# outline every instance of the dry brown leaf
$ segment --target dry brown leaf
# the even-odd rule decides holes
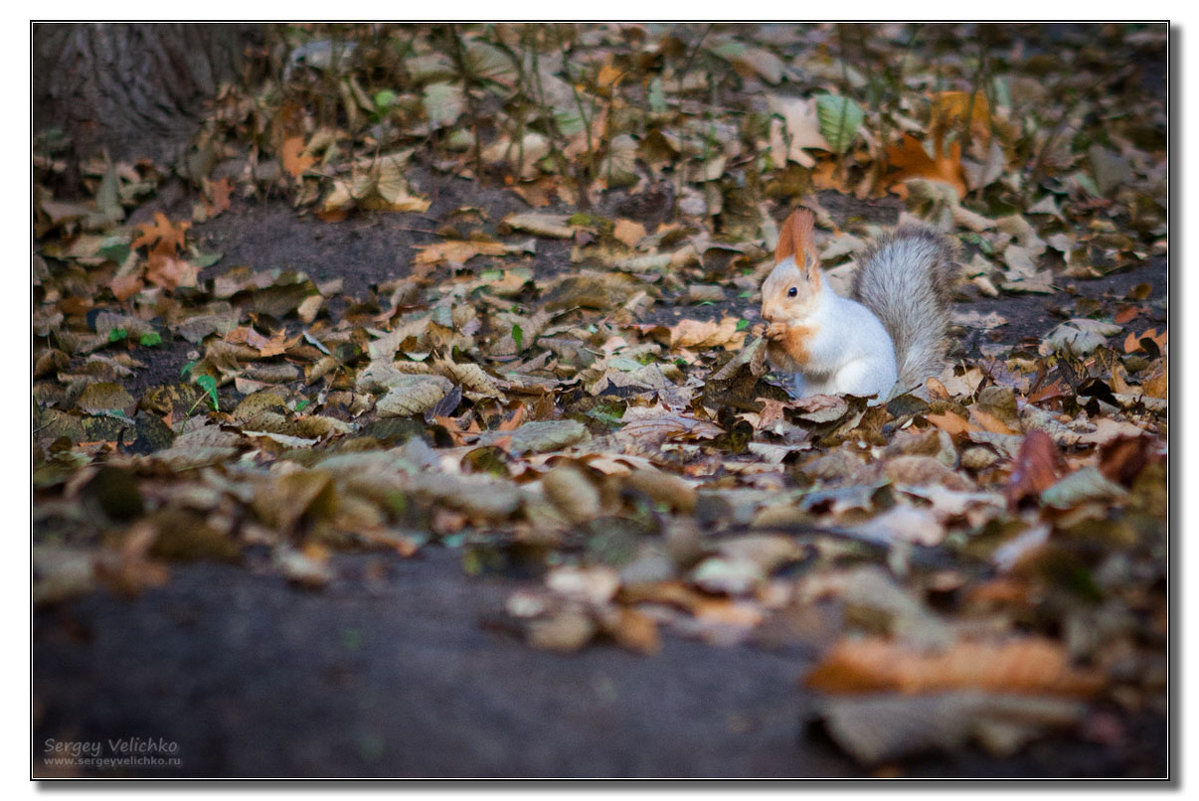
[[[1014,462],[1005,493],[1009,506],[1014,509],[1025,499],[1029,497],[1038,498],[1042,492],[1057,481],[1066,470],[1064,458],[1049,434],[1039,430],[1033,430],[1026,435]]]
[[[432,265],[444,262],[464,264],[472,258],[479,255],[499,256],[511,252],[510,247],[502,243],[465,240],[451,240],[418,247],[414,263],[420,265]]]
[[[1166,399],[1168,395],[1168,368],[1166,359],[1162,359],[1150,370],[1148,375],[1142,378],[1141,387],[1145,394],[1155,398]]]
[[[232,180],[228,177],[213,181],[209,185],[209,196],[204,199],[206,215],[210,218],[216,217],[231,207],[231,197],[234,187]]]
[[[748,332],[737,330],[737,319],[732,317],[724,317],[720,322],[692,320],[687,319],[681,320],[670,329],[670,348],[707,348],[723,346],[727,349],[740,349]]]
[[[572,464],[564,464],[553,469],[542,477],[542,485],[547,496],[560,513],[573,522],[581,523],[592,519],[599,515],[601,499],[599,491],[582,470]]]
[[[283,354],[290,348],[298,343],[303,336],[299,333],[289,339],[285,329],[281,329],[268,337],[264,336],[249,326],[242,326],[231,330],[225,335],[224,340],[232,344],[243,344],[255,348],[263,358]]]
[[[629,220],[623,219],[618,219],[613,230],[613,236],[618,240],[631,248],[635,247],[646,235],[646,230],[643,224]]]
[[[125,275],[115,277],[110,284],[110,288],[117,300],[124,301],[141,290],[144,284],[140,273],[132,273]]]
[[[115,593],[126,596],[136,596],[147,588],[164,586],[169,578],[169,571],[166,565],[158,561],[148,558],[150,550],[158,538],[159,534],[157,527],[152,523],[144,519],[133,524],[125,534],[120,547],[114,551],[101,551],[96,557],[94,566],[95,578],[102,584]]]
[[[665,409],[655,408],[630,408],[624,416],[625,424],[619,432],[620,438],[630,438],[645,447],[658,447],[667,440],[676,438],[691,439],[711,439],[723,433],[724,429],[717,425],[683,413],[675,413]]]
[[[179,287],[193,287],[197,285],[199,267],[186,261],[160,251],[157,246],[151,253],[148,260],[144,276],[150,282],[165,289],[173,290]]]

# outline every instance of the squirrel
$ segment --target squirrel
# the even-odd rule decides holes
[[[926,378],[941,373],[948,345],[947,332],[950,285],[957,272],[956,250],[947,238],[922,225],[908,224],[877,240],[859,259],[850,299],[834,293],[822,274],[814,238],[814,215],[806,209],[793,211],[782,226],[775,254],[775,266],[762,285],[762,315],[766,322],[767,355],[776,369],[793,372],[795,396],[844,393],[886,400],[898,381],[903,391],[923,392]]]

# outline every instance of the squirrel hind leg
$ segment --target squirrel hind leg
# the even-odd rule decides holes
[[[874,395],[880,400],[886,400],[897,380],[896,372],[893,366],[884,366],[862,359],[849,362],[837,372],[830,391],[851,394],[861,397]]]

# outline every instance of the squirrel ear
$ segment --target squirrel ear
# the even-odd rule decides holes
[[[802,262],[804,256],[814,250],[814,214],[808,209],[799,209],[792,212],[786,219],[781,228],[775,255],[776,264],[790,257],[795,257],[798,264]]]

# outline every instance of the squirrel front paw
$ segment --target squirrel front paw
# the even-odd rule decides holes
[[[782,340],[786,337],[789,327],[786,323],[775,321],[768,324],[764,334],[765,338],[772,341],[778,341]]]

